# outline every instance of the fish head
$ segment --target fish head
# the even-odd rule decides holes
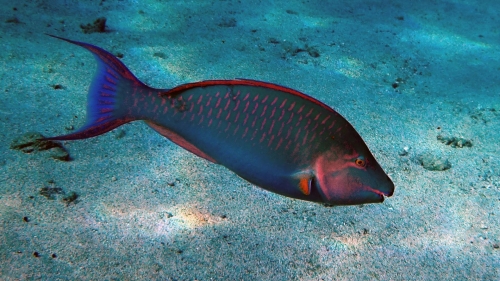
[[[394,189],[394,184],[387,174],[382,169],[360,137],[356,147],[349,143],[345,143],[333,146],[327,151],[322,153],[315,159],[314,166],[314,184],[316,189],[323,199],[325,203],[333,205],[352,205],[370,203],[379,203],[384,201],[384,196],[392,196]]]

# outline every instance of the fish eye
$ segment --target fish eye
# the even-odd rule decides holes
[[[355,160],[355,164],[360,167],[365,167],[366,163],[367,162],[363,159],[365,158],[358,158]]]

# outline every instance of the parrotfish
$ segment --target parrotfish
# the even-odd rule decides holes
[[[89,90],[86,123],[83,127],[70,134],[47,138],[45,140],[75,140],[96,137],[131,121],[142,120],[157,132],[188,151],[213,163],[222,165],[250,183],[283,196],[330,205],[349,205],[384,202],[384,196],[393,196],[394,184],[378,163],[361,137],[349,122],[332,108],[312,97],[293,89],[271,83],[245,79],[221,80],[209,80],[185,84],[169,89],[155,89],[144,84],[115,56],[103,49],[96,46],[50,35],[51,36],[85,48],[95,56],[98,67]]]

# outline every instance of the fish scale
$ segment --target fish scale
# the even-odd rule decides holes
[[[137,120],[143,120],[156,131],[185,149],[207,160],[224,166],[251,183],[273,192],[293,198],[336,205],[346,205],[381,202],[394,191],[394,185],[375,159],[362,139],[349,122],[327,105],[298,91],[275,84],[246,79],[224,80],[210,80],[185,84],[169,89],[154,89],[142,83],[128,70],[126,66],[110,53],[91,44],[55,37],[85,48],[93,53],[98,63],[98,69],[88,93],[87,122],[82,128],[68,135],[53,137],[47,140],[75,140],[98,136],[126,123]]]
[[[335,121],[326,123],[329,117],[319,120],[322,108],[310,102],[309,106],[318,107],[308,109],[304,111],[305,105],[294,109],[296,104],[307,101],[302,99],[292,100],[288,97],[282,101],[277,97],[269,100],[269,95],[278,94],[271,91],[263,97],[261,87],[251,87],[244,85],[237,85],[221,95],[221,86],[215,84],[214,86],[204,87],[203,91],[189,92],[182,93],[182,97],[177,97],[176,101],[187,100],[182,105],[190,109],[183,112],[180,118],[175,118],[180,110],[175,106],[176,102],[171,102],[170,111],[156,110],[151,111],[152,115],[144,117],[148,119],[155,119],[156,123],[173,129],[179,134],[204,151],[210,151],[209,155],[215,160],[220,153],[216,148],[209,148],[203,139],[198,137],[199,134],[216,136],[225,147],[242,144],[233,140],[234,137],[259,148],[258,152],[267,155],[271,152],[276,153],[273,157],[286,157],[289,162],[292,158],[295,164],[303,164],[295,161],[310,159],[310,157],[294,157],[298,153],[297,149],[292,151],[291,144],[295,143],[294,148],[298,148],[300,144],[305,145],[308,140],[309,133],[308,128],[314,130],[319,129],[319,133],[314,132],[309,139],[310,146],[304,147],[301,151],[303,155],[312,155],[321,145],[321,141],[328,141],[329,135],[325,134],[323,138],[316,139],[316,135],[323,135],[328,127],[332,128]],[[217,101],[211,108],[209,104],[201,104],[204,97],[215,97]],[[280,116],[277,120],[267,121],[272,119],[276,110],[280,111]],[[213,118],[209,113],[215,109],[224,114],[218,114]],[[292,123],[285,135],[282,132],[282,128]],[[217,126],[210,126],[214,119],[218,121]],[[272,146],[274,138],[279,138],[275,146]],[[239,119],[240,114],[245,114],[245,119]],[[253,135],[244,134],[252,129]],[[245,107],[238,107],[241,102],[245,103]],[[297,113],[301,109],[308,114]],[[248,118],[252,119],[251,123],[247,123]],[[289,145],[280,146],[284,142]],[[152,101],[149,107],[154,106]],[[246,91],[245,95],[239,94]],[[234,96],[233,91],[238,92]],[[308,127],[312,123],[314,127]],[[289,149],[292,153],[286,153]],[[162,101],[158,100],[161,106]],[[267,110],[270,106],[272,110]],[[247,110],[252,107],[252,111]]]

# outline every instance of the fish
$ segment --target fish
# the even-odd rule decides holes
[[[132,121],[142,120],[155,131],[186,150],[208,161],[225,167],[252,184],[272,192],[291,198],[320,203],[326,206],[353,205],[383,202],[385,197],[392,196],[395,188],[393,182],[380,166],[359,134],[345,118],[326,104],[299,91],[276,84],[249,79],[209,80],[183,84],[169,89],[158,89],[150,87],[143,83],[113,54],[97,46],[56,36],[48,35],[79,46],[91,52],[97,61],[97,70],[89,88],[87,100],[86,123],[79,129],[69,134],[45,138],[45,140],[69,141],[96,137]]]

